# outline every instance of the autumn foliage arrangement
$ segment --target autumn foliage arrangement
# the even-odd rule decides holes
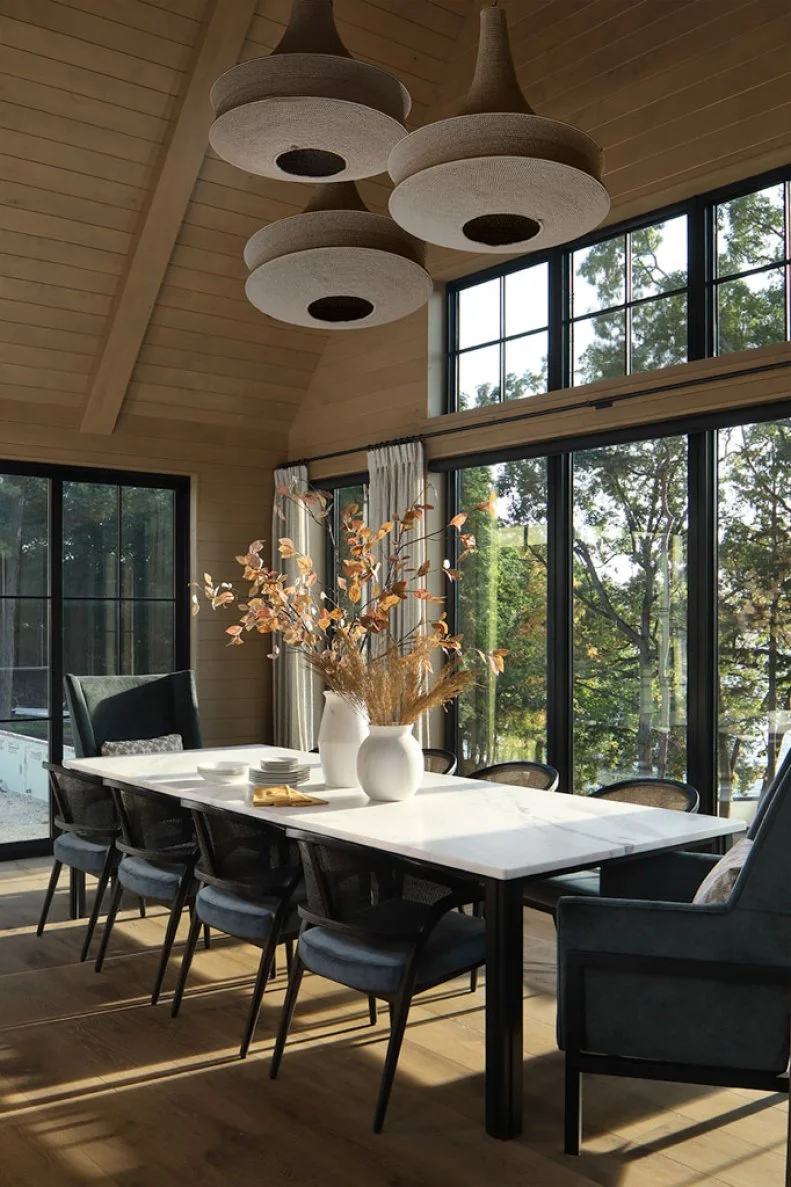
[[[289,537],[279,538],[278,551],[284,566],[271,569],[262,557],[264,541],[256,540],[236,559],[243,569],[244,592],[228,582],[215,583],[209,574],[204,574],[203,592],[214,610],[234,607],[240,618],[226,629],[231,645],[241,645],[249,633],[275,636],[269,658],[277,659],[283,646],[296,650],[331,689],[367,716],[372,725],[412,724],[425,712],[454,700],[474,681],[476,666],[487,665],[494,672],[502,671],[506,650],[464,649],[462,636],[450,634],[443,596],[429,592],[425,580],[433,572],[431,562],[413,563],[416,546],[445,535],[445,527],[429,532],[424,524],[431,505],[416,503],[374,529],[366,524],[356,503],[340,510],[338,539],[332,530],[332,496],[327,492],[290,486],[276,488],[276,512],[283,518],[283,500],[297,502],[329,535],[335,557],[336,583],[332,589],[321,582],[311,556],[300,552]],[[458,565],[476,551],[476,537],[465,528],[467,514],[459,513],[447,525],[458,535]],[[416,625],[399,633],[395,609],[411,599],[421,602],[422,611]],[[447,583],[459,581],[463,574],[445,558],[440,569]],[[495,516],[494,495],[476,508]],[[199,596],[193,594],[193,614],[199,610]],[[439,655],[444,661],[435,668],[434,659]]]

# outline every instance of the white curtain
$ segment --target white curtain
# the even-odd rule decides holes
[[[273,686],[274,744],[288,748],[310,750],[314,745],[316,711],[315,706],[315,678],[301,654],[282,645],[279,658],[272,662]],[[278,540],[284,536],[292,539],[297,552],[311,554],[317,563],[323,560],[322,555],[316,555],[314,525],[305,507],[279,496],[275,493],[275,506],[283,510],[284,520],[273,510],[272,529],[272,566],[279,571],[289,572],[295,561],[285,561],[278,553]],[[305,491],[308,486],[308,471],[305,465],[294,465],[274,470],[275,492],[278,487],[296,485],[296,490]]]
[[[423,443],[413,441],[375,448],[368,452],[369,485],[368,504],[368,523],[373,530],[397,514],[402,515],[413,503],[427,503],[425,495],[426,479]],[[425,603],[411,597],[391,612],[392,631],[395,638],[402,638],[415,628],[425,610]],[[425,544],[417,543],[410,550],[410,567],[419,567],[426,558]],[[415,724],[415,735],[422,745],[427,745],[427,723],[422,719]]]

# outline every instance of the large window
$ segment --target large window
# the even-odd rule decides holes
[[[691,781],[701,793],[704,809],[750,818],[791,742],[791,419],[774,419],[742,424],[710,422],[686,436],[663,429],[656,437],[551,451],[547,457],[473,463],[450,474],[451,514],[485,502],[494,490],[496,517],[475,511],[472,523],[481,549],[454,590],[456,625],[475,646],[509,648],[504,676],[468,691],[450,717],[450,741],[467,772],[494,761],[543,757],[561,771],[561,789],[584,794],[605,783],[648,774]]]
[[[446,411],[453,412],[617,377],[656,370],[697,358],[768,345],[789,339],[791,300],[791,180],[774,174],[746,182],[727,191],[708,194],[573,243],[515,261],[448,285],[448,374]]]
[[[487,673],[463,696],[458,709],[458,750],[462,772],[512,759],[544,759],[546,755],[546,617],[547,583],[546,466],[542,459],[462,470],[459,475],[458,505],[470,510],[467,528],[476,536],[479,553],[465,569],[458,593],[458,626],[468,645],[488,650],[504,647],[509,649],[508,666],[499,678]],[[475,509],[496,493],[495,514]]]
[[[770,782],[791,741],[791,421],[747,425],[719,432],[719,716],[717,742],[719,798],[725,812],[735,805],[740,815],[752,815],[758,796]]]
[[[686,772],[687,550],[687,455],[685,438],[668,438],[578,452],[574,455],[573,618],[573,698],[574,788],[583,790],[637,775],[684,777]]]
[[[141,475],[93,474],[50,467],[0,467],[0,848],[46,840],[50,830],[47,782],[41,763],[48,758],[57,761],[71,750],[71,726],[64,712],[63,674],[128,674],[164,671],[189,666],[187,600],[188,480]]]

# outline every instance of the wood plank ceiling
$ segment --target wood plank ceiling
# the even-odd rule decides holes
[[[79,427],[124,285],[202,41],[202,25],[215,9],[208,0],[0,0],[0,406],[47,406],[49,421]],[[593,133],[604,147],[616,218],[788,158],[790,14],[786,0],[501,0],[509,10],[516,63],[527,94],[537,111],[576,123]],[[248,430],[258,424],[285,437],[326,347],[327,335],[274,323],[244,300],[242,245],[259,226],[302,209],[308,190],[244,174],[205,152],[131,373],[119,424],[131,418]],[[412,127],[449,110],[471,75],[480,0],[336,0],[339,29],[352,54],[397,73],[413,94]],[[240,55],[244,60],[268,53],[283,31],[291,0],[258,0]],[[429,266],[440,280],[492,261],[432,249]],[[389,188],[380,177],[360,185],[373,209],[384,209]],[[244,0],[216,0],[230,8]]]

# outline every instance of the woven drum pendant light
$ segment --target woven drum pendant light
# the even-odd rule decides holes
[[[210,97],[216,117],[209,134],[211,146],[223,159],[248,172],[280,180],[314,182],[321,179],[346,180],[372,176],[385,171],[390,150],[406,133],[404,122],[412,103],[408,91],[396,78],[375,67],[353,59],[339,37],[334,21],[332,0],[294,0],[290,22],[280,42],[268,57],[243,62],[224,73],[214,84]]]
[[[245,247],[244,259],[251,272],[244,289],[250,302],[264,313],[291,324],[337,330],[377,326],[408,316],[427,302],[434,284],[423,266],[424,248],[387,216],[373,213],[366,208],[353,182],[321,184],[304,213],[274,222],[253,235]]]
[[[395,187],[390,199],[390,213],[402,227],[430,243],[461,250],[500,253],[514,253],[537,250],[568,241],[598,225],[609,211],[609,196],[601,182],[602,152],[588,135],[570,125],[534,114],[528,105],[517,80],[511,56],[505,12],[495,6],[482,9],[477,63],[471,88],[459,114],[416,130],[395,145],[387,165]]]

